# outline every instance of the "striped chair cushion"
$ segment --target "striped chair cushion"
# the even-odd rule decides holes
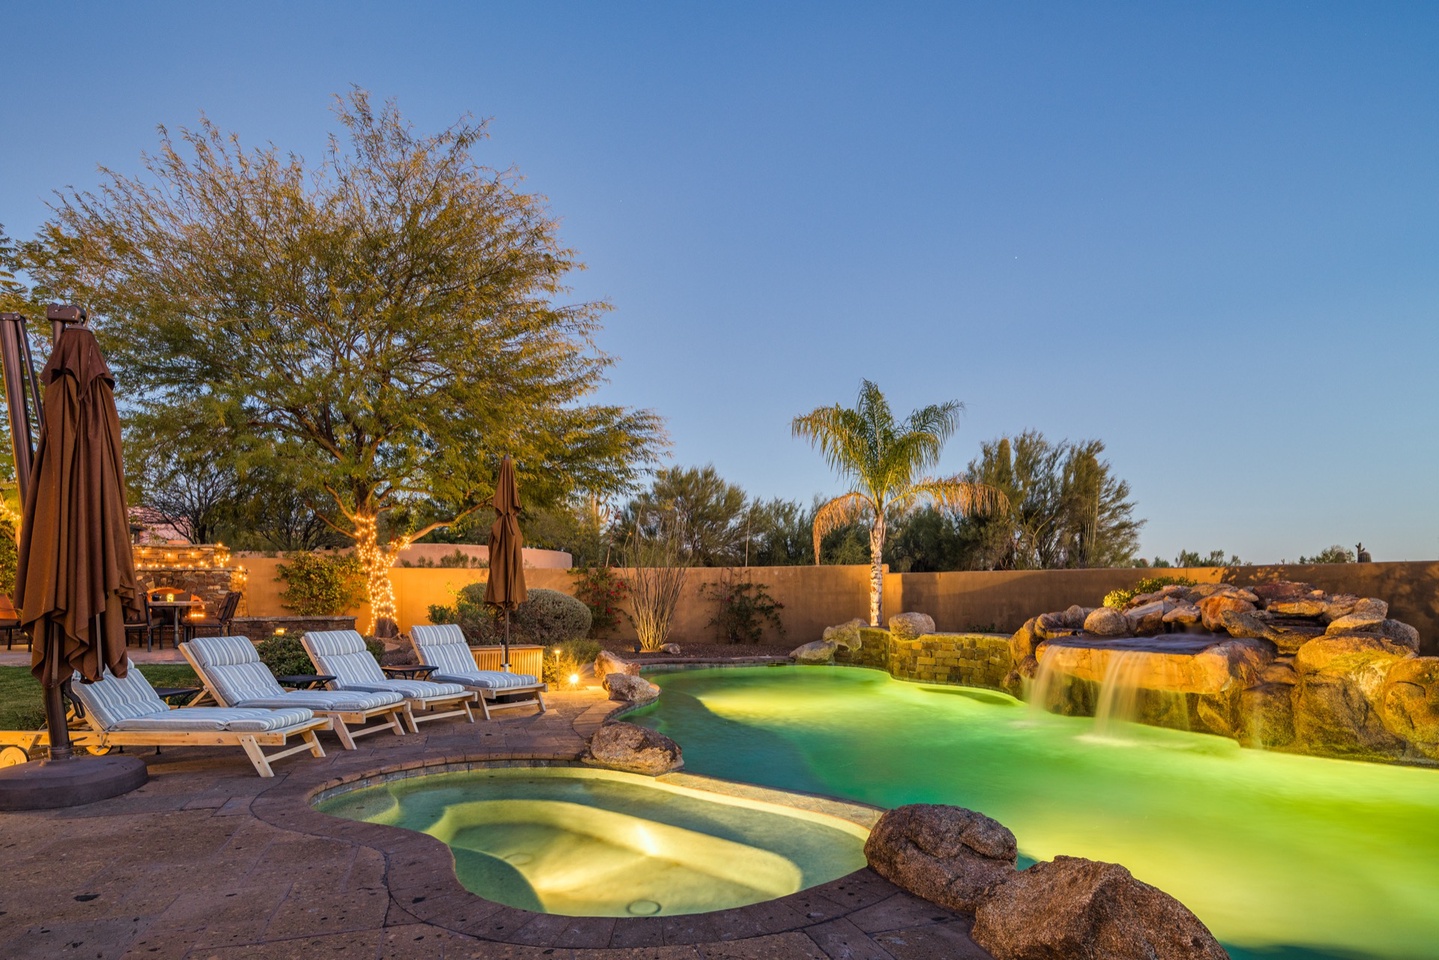
[[[457,624],[442,624],[438,625],[418,625],[411,628],[411,639],[421,662],[438,668],[431,676],[433,680],[497,689],[534,685],[537,679],[530,675],[511,674],[500,671],[478,670],[468,644]]]
[[[261,700],[272,700],[286,697],[285,691],[260,659],[252,642],[246,637],[197,637],[186,643],[187,648],[214,687],[214,691],[222,702],[233,705],[239,705]]]
[[[94,719],[107,731],[170,730],[184,731],[226,730],[245,732],[270,731],[313,719],[313,712],[303,707],[280,710],[221,708],[187,708],[173,710],[159,698],[143,675],[130,662],[127,676],[121,679],[106,671],[98,683],[72,685],[72,692]]]
[[[109,729],[126,720],[170,711],[169,706],[157,696],[149,683],[132,663],[127,660],[128,672],[125,678],[117,678],[106,669],[100,681],[93,683],[74,682],[71,686],[72,692],[87,712],[105,729]]]
[[[315,716],[308,708],[297,707],[275,710],[241,708],[195,707],[170,710],[158,714],[129,718],[115,725],[113,730],[117,732],[156,731],[172,730],[185,731],[269,732],[305,723]]]
[[[421,680],[394,678],[383,678],[379,680],[353,684],[345,688],[348,690],[397,693],[406,698],[426,698],[456,695],[466,693],[465,688],[458,683],[434,682]]]
[[[436,681],[463,684],[467,686],[496,690],[533,686],[538,682],[534,676],[476,669],[464,674],[437,673],[431,674],[431,679]]]
[[[357,631],[308,631],[302,638],[302,643],[319,673],[336,676],[335,687],[342,688],[381,690],[393,689],[384,685],[387,679]]]
[[[301,691],[285,691],[280,697],[264,697],[234,703],[236,706],[278,709],[298,706],[305,707],[317,712],[342,711],[364,711],[403,702],[404,698],[401,694],[385,692],[305,690]]]

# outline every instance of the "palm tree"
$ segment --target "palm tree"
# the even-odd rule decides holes
[[[870,521],[871,578],[870,619],[873,626],[881,625],[883,573],[882,557],[888,516],[902,513],[924,500],[966,515],[1005,507],[1004,493],[992,487],[954,477],[936,479],[921,475],[937,465],[945,441],[955,432],[963,405],[957,401],[924,407],[911,413],[902,423],[896,421],[882,392],[873,382],[862,380],[856,408],[822,407],[792,420],[792,433],[818,448],[831,467],[853,484],[855,489],[824,504],[815,514],[813,529],[815,562],[819,565],[821,541],[831,531],[866,518]]]

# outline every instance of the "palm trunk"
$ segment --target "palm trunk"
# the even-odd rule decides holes
[[[871,626],[881,627],[882,607],[883,571],[882,554],[886,531],[885,518],[882,512],[877,514],[872,524],[870,534],[871,562],[871,582],[870,615]]]

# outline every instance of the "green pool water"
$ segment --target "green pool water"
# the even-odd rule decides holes
[[[428,833],[452,847],[458,880],[471,892],[507,905],[550,914],[609,917],[671,915],[704,912],[774,899],[863,868],[865,829],[834,817],[701,791],[616,772],[570,768],[505,768],[404,779],[339,794],[315,805],[324,813]]]
[[[1439,770],[1329,760],[1247,750],[1220,738],[1126,724],[1121,740],[1096,738],[1091,720],[1032,713],[1028,706],[997,692],[899,682],[878,671],[838,667],[689,669],[651,677],[664,689],[657,703],[625,718],[662,731],[682,744],[687,770],[712,776],[835,796],[888,807],[914,802],[954,803],[993,816],[1015,832],[1023,858],[1039,861],[1062,853],[1121,863],[1140,878],[1177,897],[1194,911],[1237,958],[1432,960],[1439,957]]]

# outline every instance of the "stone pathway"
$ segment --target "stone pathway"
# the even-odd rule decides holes
[[[614,708],[596,688],[552,695],[550,713],[468,723],[449,721],[425,724],[418,735],[367,737],[350,753],[325,734],[326,759],[300,756],[277,762],[275,779],[259,779],[239,749],[165,748],[159,756],[142,749],[152,778],[144,788],[110,801],[56,811],[0,814],[0,941],[9,960],[84,958],[88,960],[252,960],[256,958],[513,958],[517,960],[915,960],[922,958],[986,959],[990,956],[968,939],[970,920],[905,893],[868,870],[771,902],[702,915],[628,919],[574,918],[531,913],[489,902],[464,890],[454,876],[449,849],[430,836],[318,814],[307,799],[325,786],[400,767],[518,759],[574,760],[587,737]]]

